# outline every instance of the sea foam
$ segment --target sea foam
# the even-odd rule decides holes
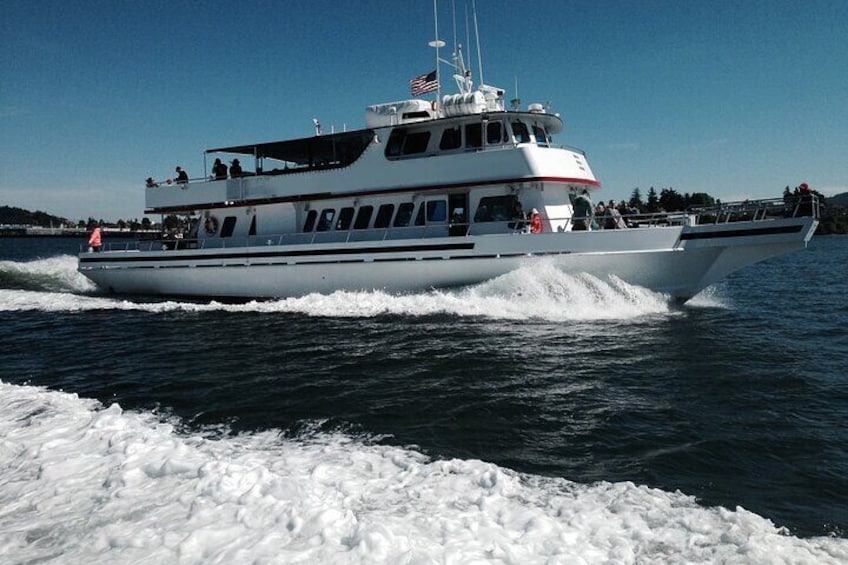
[[[69,255],[62,255],[53,257],[22,262],[12,261],[0,261],[0,280],[6,288],[14,288],[18,287],[31,290],[78,292],[92,292],[96,287],[92,282],[77,271],[77,258]]]
[[[497,319],[516,320],[564,321],[619,320],[674,313],[669,297],[624,282],[614,277],[605,280],[585,274],[567,275],[545,260],[480,284],[458,289],[438,290],[407,294],[393,294],[381,291],[356,292],[340,291],[327,295],[313,294],[296,298],[245,302],[237,304],[176,300],[146,301],[135,298],[116,297],[95,293],[95,287],[76,271],[75,259],[70,256],[26,263],[0,262],[0,273],[23,273],[28,284],[6,284],[0,291],[0,311],[20,311],[75,312],[91,310],[124,310],[160,313],[173,311],[200,312],[214,311],[276,313],[296,313],[314,316],[339,317],[371,317],[383,315],[424,316],[434,315],[475,316]]]
[[[524,475],[478,460],[432,460],[414,450],[375,444],[338,433],[314,432],[291,440],[272,430],[235,436],[177,432],[180,427],[153,414],[131,412],[66,393],[0,382],[0,554],[5,562],[98,563],[504,563],[840,563],[848,562],[848,540],[829,538],[800,539],[787,534],[762,517],[742,509],[703,508],[691,497],[624,482],[583,485],[561,479]]]

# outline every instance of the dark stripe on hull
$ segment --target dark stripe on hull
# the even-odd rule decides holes
[[[685,232],[681,234],[681,240],[694,240],[720,238],[741,237],[797,233],[803,229],[803,225],[787,226],[730,230],[702,232]]]
[[[138,256],[133,253],[120,252],[120,256],[112,255],[107,253],[97,256],[80,258],[80,264],[131,262],[158,262],[210,260],[218,259],[223,260],[292,257],[315,257],[332,255],[374,254],[401,253],[435,251],[473,250],[475,243],[450,243],[446,244],[426,244],[386,247],[333,248],[322,250],[266,251],[232,253],[198,254],[184,254],[174,251],[161,252],[154,256]]]

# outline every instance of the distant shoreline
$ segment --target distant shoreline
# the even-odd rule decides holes
[[[35,237],[58,238],[87,238],[89,235],[89,230],[80,228],[48,228],[28,226],[0,226],[0,238],[9,237]],[[155,239],[162,236],[161,230],[134,230],[114,228],[101,228],[103,238],[112,238],[116,237],[134,239]]]

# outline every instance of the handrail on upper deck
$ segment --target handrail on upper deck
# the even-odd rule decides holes
[[[699,218],[713,218],[713,222],[699,221],[697,223],[723,223],[750,220],[755,221],[773,218],[805,217],[811,216],[819,220],[821,213],[821,204],[817,195],[811,194],[792,195],[788,197],[751,200],[716,204],[712,206],[696,207],[690,207],[687,212],[694,214]]]

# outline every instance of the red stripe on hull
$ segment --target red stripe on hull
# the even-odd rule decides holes
[[[381,189],[343,193],[344,194],[327,192],[285,197],[262,198],[239,201],[236,205],[248,205],[252,206],[282,203],[308,201],[317,201],[344,198],[356,198],[366,196],[394,194],[406,192],[428,192],[448,190],[455,190],[487,185],[506,184],[524,182],[552,182],[595,186],[599,187],[600,183],[595,180],[577,178],[557,177],[532,177],[530,178],[506,179],[491,180],[475,182],[407,187],[392,189]],[[228,208],[234,206],[225,202],[211,202],[189,206],[174,206],[145,209],[146,214],[165,213],[189,210]]]

